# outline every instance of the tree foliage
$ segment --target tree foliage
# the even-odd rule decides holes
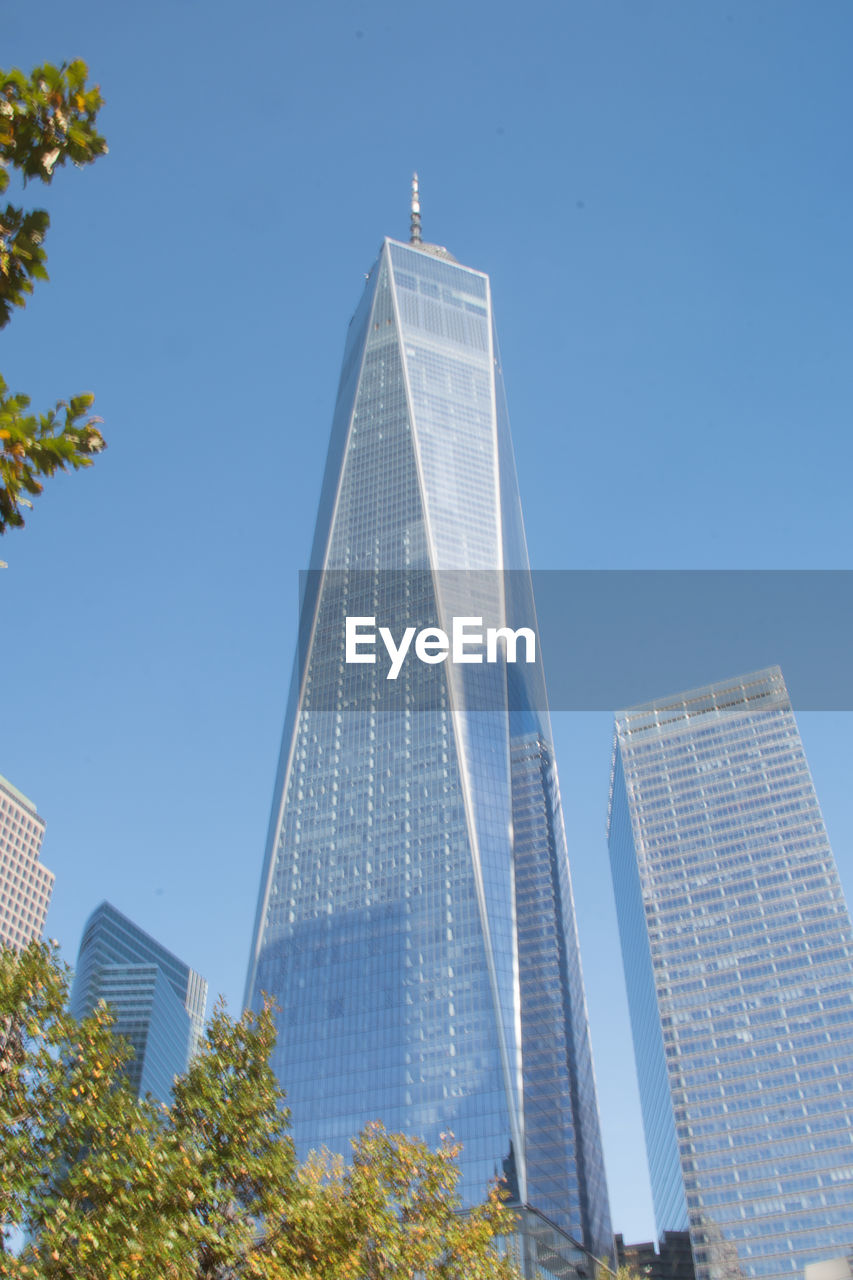
[[[493,1246],[495,1237],[511,1231],[514,1222],[496,1185],[490,1189],[485,1203],[463,1215],[457,1189],[459,1170],[455,1162],[460,1149],[446,1136],[436,1152],[417,1140],[386,1132],[380,1123],[371,1124],[352,1143],[352,1162],[324,1153],[312,1156],[297,1172],[296,1186],[279,1246],[287,1276],[307,1280],[380,1280],[417,1276],[419,1280],[514,1280],[518,1273],[508,1258],[499,1258]]]
[[[16,171],[25,183],[33,178],[50,184],[56,171],[68,161],[82,167],[107,151],[105,139],[96,130],[96,118],[103,101],[98,87],[87,87],[87,65],[78,60],[57,68],[47,63],[27,75],[19,70],[0,71],[0,194],[8,189],[11,171]],[[87,415],[94,399],[88,392],[58,403],[55,409],[41,415],[29,414],[29,397],[10,393],[4,380],[0,379],[0,533],[23,524],[22,506],[31,505],[27,496],[42,492],[41,476],[48,476],[61,469],[87,467],[105,446],[97,417]],[[24,307],[36,280],[47,279],[45,240],[50,218],[44,209],[25,210],[10,203],[0,210],[0,329],[8,323],[15,307]]]
[[[464,1215],[459,1212],[457,1150],[448,1138],[437,1151],[372,1124],[354,1143],[350,1163],[324,1153],[298,1165],[288,1130],[288,1113],[268,1060],[275,1036],[271,1009],[233,1021],[221,1005],[216,1008],[199,1055],[176,1083],[170,1106],[136,1100],[121,1076],[129,1051],[114,1035],[105,1005],[79,1024],[67,1012],[68,976],[49,947],[34,943],[21,954],[5,950],[0,957],[0,1223],[0,1276],[18,1280],[336,1280],[512,1280],[518,1273],[492,1248],[495,1236],[512,1229],[512,1217],[494,1187],[483,1205]],[[17,1230],[27,1232],[27,1244],[16,1253],[9,1247]]]

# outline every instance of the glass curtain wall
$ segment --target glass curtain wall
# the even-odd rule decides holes
[[[348,1139],[373,1118],[435,1144],[448,1129],[461,1143],[465,1202],[479,1201],[495,1175],[593,1252],[610,1253],[610,1226],[562,818],[548,724],[533,690],[509,697],[505,665],[459,666],[407,660],[392,688],[369,666],[344,662],[343,617],[372,617],[399,637],[407,626],[450,626],[454,616],[481,616],[501,623],[532,614],[526,552],[486,276],[455,263],[444,251],[386,241],[350,328],[300,625],[300,639],[283,739],[247,987],[252,1002],[269,991],[282,1009],[274,1065],[289,1098],[297,1147],[348,1151]],[[520,892],[512,828],[520,806],[537,814],[525,837],[523,861],[551,885],[544,900]],[[551,1043],[547,1069],[526,1064],[524,1038],[533,1025]],[[527,916],[545,906],[549,941],[532,941],[536,926]],[[531,737],[539,754],[534,771],[514,743]],[[531,1022],[524,1005],[533,986],[544,1003]],[[551,1130],[526,1118],[544,1104],[550,1108]]]
[[[732,1276],[785,1277],[802,1274],[805,1264],[849,1251],[853,1240],[853,931],[782,674],[772,668],[626,711],[617,716],[609,829],[610,851],[659,1232],[689,1224],[698,1280]]]

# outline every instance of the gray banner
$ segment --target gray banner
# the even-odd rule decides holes
[[[452,621],[461,616],[482,617],[482,665],[466,665],[462,673],[468,709],[496,710],[504,700],[503,683],[487,662],[486,629],[503,625],[535,631],[535,664],[524,662],[527,646],[519,642],[514,669],[507,667],[510,709],[538,708],[613,711],[777,664],[781,667],[796,710],[853,710],[853,571],[814,570],[790,571],[548,571],[489,573],[417,571],[332,571],[301,574],[300,663],[314,634],[321,645],[325,665],[338,659],[353,684],[346,705],[354,710],[432,707],[442,682],[418,679],[417,632],[443,628],[448,636],[446,663],[453,662]],[[374,643],[359,646],[359,653],[375,654],[376,662],[353,667],[346,662],[346,617],[373,617]],[[383,627],[397,653],[408,628],[414,628],[405,657],[396,659],[378,632]],[[315,685],[314,707],[335,705],[332,686],[321,690]],[[419,651],[441,653],[440,636],[422,640]],[[466,643],[465,654],[476,654],[478,645]]]

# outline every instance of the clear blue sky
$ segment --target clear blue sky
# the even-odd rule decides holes
[[[58,875],[48,928],[73,960],[85,916],[106,896],[202,972],[235,1009],[240,1001],[295,634],[297,574],[307,560],[346,326],[383,234],[406,238],[408,177],[420,170],[425,234],[492,278],[532,563],[539,568],[847,568],[850,561],[853,271],[849,123],[853,115],[853,10],[847,0],[704,3],[663,0],[395,5],[386,0],[292,6],[257,0],[153,0],[142,8],[95,0],[76,6],[48,1],[4,13],[3,66],[83,56],[104,92],[108,158],[25,195],[51,209],[50,278],[4,333],[0,371],[40,407],[77,390],[95,390],[110,449],[90,472],[49,482],[25,528],[2,542],[3,773],[36,801],[49,826],[43,856]],[[612,720],[606,711],[556,718],[557,749],[569,831],[615,1227],[633,1240],[654,1235],[604,837]],[[850,715],[803,715],[800,724],[849,899],[853,894]]]

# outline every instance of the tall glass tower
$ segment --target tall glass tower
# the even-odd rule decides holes
[[[248,977],[247,1001],[270,992],[281,1010],[274,1066],[289,1098],[297,1147],[348,1151],[348,1139],[373,1119],[436,1144],[445,1130],[462,1142],[463,1193],[469,1203],[482,1199],[489,1179],[502,1176],[515,1197],[594,1254],[610,1255],[612,1240],[565,837],[547,713],[524,663],[510,691],[507,665],[480,666],[407,660],[393,686],[380,668],[345,661],[344,617],[370,617],[399,637],[407,625],[449,627],[456,615],[481,615],[501,623],[533,616],[528,565],[487,275],[458,264],[445,249],[421,243],[416,210],[411,244],[385,240],[349,329],[308,579],[272,812]]]
[[[71,995],[71,1011],[77,1019],[90,1015],[101,1000],[109,1004],[115,1016],[114,1032],[128,1040],[135,1054],[127,1067],[128,1082],[141,1098],[148,1094],[168,1104],[176,1075],[183,1074],[198,1046],[203,1030],[207,993],[206,981],[109,903],[104,901],[87,920],[80,944]]]
[[[627,710],[617,716],[609,823],[610,852],[658,1229],[690,1229],[698,1280],[802,1275],[806,1264],[849,1252],[853,1243],[853,931],[782,674],[773,668]]]

